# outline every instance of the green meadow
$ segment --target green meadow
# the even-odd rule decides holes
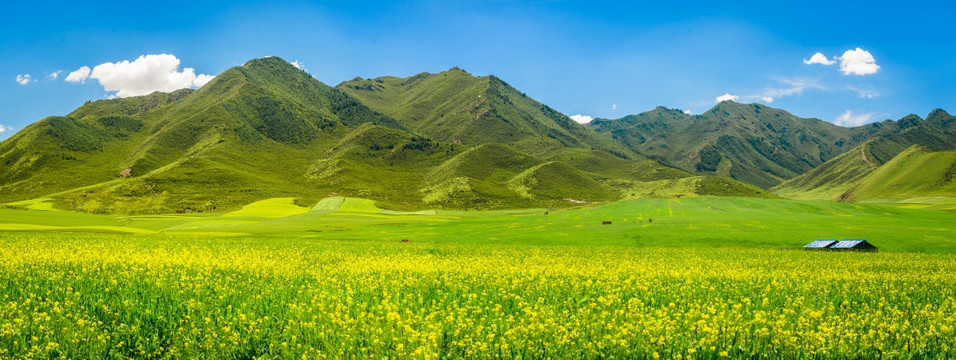
[[[891,206],[744,198],[637,199],[563,210],[534,209],[483,211],[428,210],[411,212],[382,210],[366,199],[331,197],[303,207],[292,198],[277,198],[251,203],[234,212],[125,216],[107,216],[53,210],[41,199],[0,207],[0,358],[386,358],[431,359],[478,358],[677,358],[686,359],[759,358],[952,358],[956,350],[956,213]],[[806,252],[800,247],[816,238],[866,238],[881,249],[876,253]]]
[[[701,197],[680,199],[638,199],[563,210],[532,209],[483,211],[434,210],[406,212],[379,209],[371,200],[330,196],[310,207],[299,206],[290,198],[275,198],[249,204],[234,212],[127,216],[107,216],[45,209],[43,201],[12,203],[0,209],[0,230],[25,231],[116,233],[150,235],[223,235],[259,238],[286,237],[335,240],[398,241],[433,243],[490,243],[544,245],[612,245],[650,247],[751,247],[795,249],[817,238],[866,238],[879,247],[881,251],[947,253],[956,252],[956,212],[912,209],[897,205],[892,206],[770,199]]]

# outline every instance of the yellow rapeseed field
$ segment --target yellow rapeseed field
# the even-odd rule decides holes
[[[697,359],[744,358],[956,358],[956,256],[906,253],[811,253],[800,251],[735,248],[675,248],[438,244],[360,241],[346,242],[313,239],[235,238],[0,233],[0,358],[398,358],[421,359],[458,358],[658,358]]]

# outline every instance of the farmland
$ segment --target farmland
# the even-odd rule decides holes
[[[381,211],[370,200],[329,198],[311,208],[295,206],[290,199],[271,199],[228,214],[182,214],[146,217],[112,217],[52,211],[2,209],[0,252],[0,357],[33,358],[251,358],[356,358],[379,357],[418,358],[500,357],[511,358],[589,358],[604,357],[723,358],[780,357],[895,358],[956,356],[956,261],[952,212],[781,200],[704,198],[675,200],[634,200],[566,211],[440,211],[409,214]],[[880,253],[803,252],[796,248],[814,237],[867,237],[882,248]]]

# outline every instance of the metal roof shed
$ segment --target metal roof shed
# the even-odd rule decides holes
[[[877,247],[871,244],[865,239],[844,239],[829,247],[828,249],[838,251],[867,251],[874,252],[879,251]]]
[[[804,250],[825,250],[834,244],[838,242],[837,239],[818,239],[804,246]]]

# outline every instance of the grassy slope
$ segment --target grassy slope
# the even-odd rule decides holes
[[[875,202],[879,203],[908,202],[930,204],[956,199],[956,184],[953,179],[956,174],[956,151],[932,152],[916,144],[880,166],[873,165],[862,160],[862,156],[858,153],[851,159],[839,158],[820,169],[838,175],[830,182],[823,182],[822,186],[812,187],[806,190],[797,186],[806,186],[808,179],[818,181],[821,176],[815,173],[808,173],[809,176],[786,183],[774,189],[776,194],[792,198],[838,200],[848,202]]]
[[[642,181],[648,181],[666,179],[675,179],[688,177],[687,173],[678,169],[662,165],[658,162],[645,159],[627,160],[614,156],[604,151],[575,148],[558,148],[537,155],[545,160],[564,162],[580,170],[591,173],[598,177]],[[526,144],[518,144],[519,147]]]
[[[956,197],[956,150],[951,151],[931,152],[918,146],[914,146],[901,153],[866,177],[849,193],[848,198],[854,201],[881,202],[893,199],[898,200],[921,197]]]
[[[775,194],[789,198],[812,200],[839,200],[844,193],[861,182],[867,176],[877,169],[882,163],[871,156],[872,152],[868,152],[871,143],[866,143],[838,156],[810,171],[787,181],[771,189]]]
[[[497,243],[551,245],[605,245],[687,247],[754,247],[797,248],[817,238],[867,238],[885,251],[914,251],[956,253],[956,230],[951,225],[956,219],[956,213],[948,211],[915,210],[872,205],[769,199],[700,197],[684,199],[641,199],[616,202],[601,206],[551,212],[545,216],[544,210],[506,211],[440,211],[432,215],[403,215],[380,211],[371,200],[334,198],[325,200],[310,211],[289,205],[286,200],[272,200],[281,205],[275,212],[233,213],[228,216],[200,214],[184,215],[118,217],[61,212],[0,209],[0,226],[4,230],[36,229],[57,230],[62,226],[74,231],[110,231],[108,226],[135,231],[161,231],[166,234],[217,235],[255,234],[259,236],[307,237],[321,239],[382,241],[412,240],[417,243]],[[76,229],[78,224],[99,225],[100,229]],[[602,225],[602,221],[612,221],[612,225]]]
[[[619,196],[584,173],[563,162],[557,161],[544,163],[528,169],[514,177],[510,182],[511,187],[524,197],[533,199],[548,200],[552,203],[573,200],[595,202],[606,201],[615,199]]]
[[[114,130],[102,125],[94,119],[76,119],[68,117],[50,117],[31,125],[0,144],[0,160],[3,164],[0,168],[0,192],[5,200],[23,200],[45,195],[57,190],[80,187],[114,179],[116,174],[122,170],[122,165],[104,155],[122,151],[132,146],[141,136],[140,131]]]
[[[374,125],[365,125],[342,138],[319,158],[310,164],[306,174],[315,184],[333,192],[376,199],[384,206],[400,209],[420,207],[421,197],[417,190],[422,186],[426,173],[462,150],[449,144],[428,141],[405,132]]]
[[[886,164],[912,146],[916,145],[927,151],[943,151],[956,149],[956,133],[953,125],[956,118],[940,110],[936,110],[924,121],[911,117],[900,121],[907,128],[899,132],[876,137],[812,170],[773,188],[773,192],[779,195],[796,199],[847,200],[851,194],[850,190],[872,181],[867,178],[881,169]],[[919,193],[905,187],[885,188],[881,195],[871,192],[856,195],[856,198],[862,200],[868,197],[885,198],[900,198],[921,196],[920,191],[927,195],[937,193],[948,193],[941,186],[946,185],[945,181],[918,187]],[[925,168],[920,170],[941,176],[947,172],[948,164],[940,163],[928,163],[920,165]],[[911,166],[908,161],[893,166]]]
[[[429,172],[426,177],[426,185],[423,190],[425,202],[430,205],[455,208],[498,207],[508,199],[520,196],[509,185],[509,181],[520,173],[543,162],[541,159],[526,154],[506,145],[492,143],[478,146],[455,156]]]

